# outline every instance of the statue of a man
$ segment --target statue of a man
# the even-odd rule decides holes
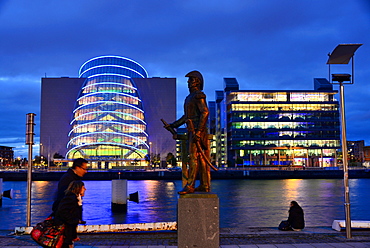
[[[188,134],[189,169],[187,182],[183,189],[177,193],[184,194],[192,193],[196,191],[205,192],[210,192],[210,168],[209,164],[210,156],[210,147],[208,137],[207,123],[209,112],[206,101],[206,95],[202,92],[203,88],[203,78],[201,73],[197,71],[192,71],[184,76],[188,77],[188,81],[189,94],[186,98],[184,104],[184,115],[179,119],[169,125],[173,128],[176,128],[186,123]],[[200,185],[195,188],[195,182],[198,173],[199,173]]]

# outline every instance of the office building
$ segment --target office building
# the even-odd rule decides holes
[[[227,167],[227,157],[226,130],[226,126],[225,128],[226,122],[226,112],[225,105],[223,101],[224,97],[224,91],[216,91],[215,94],[215,112],[216,116],[215,121],[215,128],[210,130],[214,130],[214,136],[216,152],[215,153],[214,159],[216,166],[221,167]]]
[[[216,153],[219,157],[215,159],[225,166],[300,166],[311,167],[324,167],[336,165],[336,150],[340,148],[340,135],[339,102],[333,98],[337,91],[333,90],[331,85],[326,79],[314,78],[314,90],[240,90],[236,78],[226,78],[223,92],[216,91],[217,114],[216,121],[216,136],[220,143],[220,147],[225,146],[225,153]],[[221,143],[224,137],[226,143]],[[222,156],[227,157],[225,162]]]
[[[12,163],[14,159],[14,154],[13,147],[4,146],[0,146],[0,166],[8,166],[12,165]],[[2,193],[1,191],[0,194]]]
[[[365,146],[363,147],[364,153],[364,161],[363,166],[368,167],[370,167],[370,146]]]
[[[365,144],[364,140],[360,140],[358,141],[347,141],[347,148],[348,152],[349,166],[350,166],[363,165],[361,164],[365,161],[365,157],[364,150]]]

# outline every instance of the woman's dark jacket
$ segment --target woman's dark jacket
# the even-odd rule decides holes
[[[65,190],[68,188],[69,184],[73,181],[80,180],[83,178],[79,176],[72,170],[74,169],[69,168],[66,173],[62,176],[58,184],[58,188],[55,199],[53,200],[55,200],[52,207],[53,212],[54,214],[57,210],[60,202],[65,195]]]
[[[75,225],[77,226],[82,218],[82,206],[79,206],[77,196],[73,193],[68,193],[60,202],[58,208],[56,212],[55,218],[58,223],[64,223],[70,225]]]
[[[304,213],[301,207],[299,206],[292,206],[291,208],[290,206],[288,221],[293,229],[302,229],[305,227],[304,214]]]

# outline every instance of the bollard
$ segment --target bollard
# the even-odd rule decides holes
[[[125,179],[115,179],[117,180],[112,180],[112,196],[111,207],[113,212],[127,212],[127,180]]]
[[[3,180],[4,179],[0,178],[0,208],[2,205],[2,198],[5,197],[10,198],[8,199],[13,199],[13,189],[8,190],[4,191],[3,192],[3,187],[2,182],[3,184]]]

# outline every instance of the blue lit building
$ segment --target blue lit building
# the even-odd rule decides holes
[[[323,167],[336,166],[336,152],[340,147],[340,135],[339,102],[333,98],[337,91],[333,90],[331,85],[326,79],[318,78],[314,79],[314,90],[239,90],[239,84],[235,78],[225,78],[224,91],[216,91],[217,114],[216,127],[216,137],[219,143],[218,147],[225,147],[224,152],[216,152],[218,166],[292,166]]]
[[[82,157],[90,161],[93,167],[102,168],[111,168],[115,166],[146,165],[146,156],[150,153],[160,154],[163,161],[168,153],[175,153],[175,142],[162,126],[160,118],[171,120],[176,119],[176,80],[172,78],[149,78],[147,73],[143,66],[133,60],[118,56],[101,56],[90,59],[82,65],[79,71],[79,78],[42,78],[42,90],[40,140],[40,154],[50,158],[56,154],[64,156],[67,160]]]
[[[86,78],[79,95],[73,113],[73,119],[71,123],[72,128],[69,134],[70,140],[67,146],[69,149],[66,156],[71,159],[82,157],[90,159],[104,157],[111,159],[118,159],[131,160],[143,158],[148,154],[149,146],[147,142],[148,136],[146,129],[146,123],[144,119],[144,109],[136,85],[130,78],[146,78],[147,74],[144,68],[134,61],[125,58],[113,56],[104,56],[91,59],[82,65],[79,73],[81,78]]]
[[[219,167],[223,167],[227,166],[227,157],[226,126],[226,107],[223,100],[224,98],[224,91],[216,91],[215,94],[215,100],[216,98],[215,105],[215,112],[216,116],[214,132],[214,138],[215,146],[216,150],[213,157],[215,164]]]

